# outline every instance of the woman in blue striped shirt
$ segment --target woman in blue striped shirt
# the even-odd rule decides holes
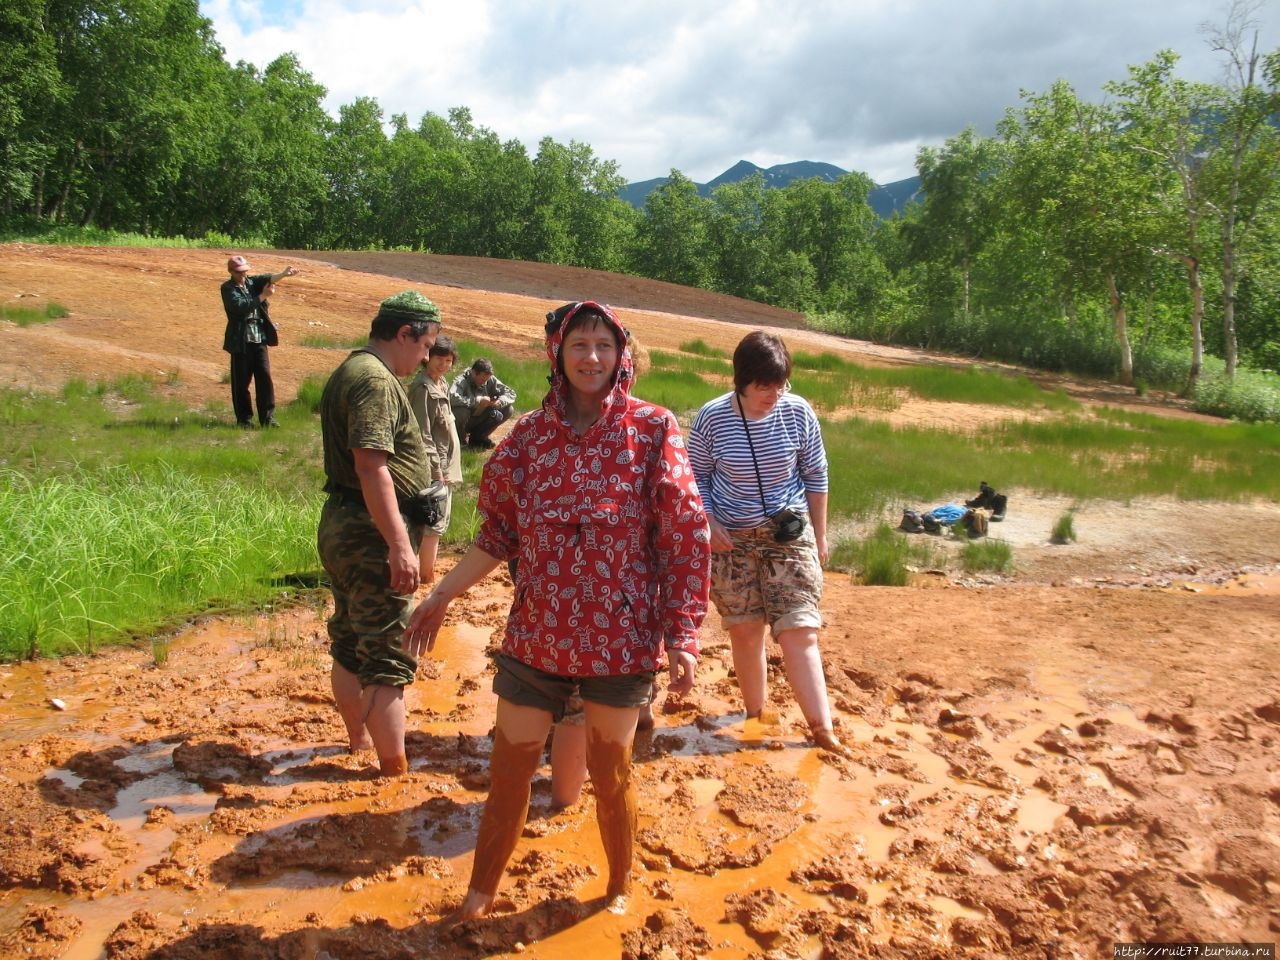
[[[760,718],[767,699],[766,625],[781,648],[786,675],[815,742],[825,749],[844,752],[834,732],[818,641],[821,619],[822,567],[828,557],[827,530],[828,466],[818,418],[807,401],[789,391],[791,356],[780,336],[757,330],[741,340],[733,355],[734,391],[708,402],[695,417],[688,439],[689,457],[710,522],[712,557],[711,597],[730,635],[735,670],[748,718]]]

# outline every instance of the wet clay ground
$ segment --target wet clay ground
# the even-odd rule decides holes
[[[1276,504],[1190,505],[1164,501],[1084,504],[1076,514],[1077,544],[1049,546],[1048,530],[1069,504],[1011,491],[1009,519],[993,533],[1011,542],[1018,571],[999,579],[922,570],[909,588],[860,588],[836,571],[827,576],[823,645],[837,728],[851,752],[847,759],[810,748],[775,659],[772,709],[763,722],[744,721],[719,618],[708,617],[696,692],[680,702],[660,694],[656,728],[636,742],[640,827],[631,904],[619,915],[602,909],[606,880],[589,783],[578,806],[552,814],[545,766],[535,783],[532,813],[490,917],[451,929],[440,922],[463,896],[485,788],[494,707],[488,655],[510,600],[510,582],[497,574],[453,605],[448,628],[408,694],[410,775],[379,780],[368,756],[348,756],[328,689],[324,595],[257,615],[200,622],[178,636],[90,657],[0,666],[0,957],[99,958],[633,957],[638,958],[1109,957],[1113,941],[1276,941],[1280,917],[1280,511]],[[52,385],[102,368],[178,370],[196,405],[221,396],[220,259],[189,251],[53,251],[9,245],[0,261],[0,295],[44,297],[72,308],[72,317],[40,328],[0,329],[0,376]],[[515,283],[477,273],[422,288],[452,316],[472,310],[509,341],[528,342],[546,305],[578,295],[539,273],[524,293],[475,293]],[[281,258],[256,257],[269,270],[297,261],[312,283],[272,314],[359,331],[374,303],[404,281]],[[647,312],[638,304],[624,317],[647,345],[737,342],[730,302]],[[296,346],[298,330],[273,355],[282,389],[334,354]],[[169,291],[166,336],[140,337],[138,324],[164,319],[125,300],[160,276]],[[867,346],[873,362],[909,362],[910,356]],[[956,409],[922,411],[945,422]]]

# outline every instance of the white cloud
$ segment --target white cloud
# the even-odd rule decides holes
[[[863,172],[882,183],[914,175],[914,155],[921,144],[939,144],[969,124],[989,135],[1006,108],[1019,106],[1019,90],[1044,91],[1057,79],[1066,79],[1085,97],[1102,97],[1102,84],[1169,47],[1183,56],[1181,74],[1196,80],[1218,80],[1221,59],[1210,52],[1201,24],[1224,25],[1227,7],[1191,0],[905,0],[891,4],[877,0],[659,0],[617,5],[585,0],[470,0],[464,4],[417,0],[201,0],[232,63],[242,59],[261,67],[289,50],[328,92],[331,112],[363,95],[376,98],[387,116],[403,112],[414,125],[426,111],[442,115],[455,106],[469,107],[475,122],[534,151],[541,137],[589,143],[600,158],[616,160],[629,181],[666,175],[673,166],[699,182],[709,180],[742,158],[763,166],[794,160],[816,160]],[[1280,46],[1280,0],[1266,0],[1257,11],[1264,51]]]

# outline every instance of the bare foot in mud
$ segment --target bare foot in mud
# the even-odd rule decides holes
[[[621,916],[627,914],[630,903],[630,899],[627,893],[620,893],[622,894],[611,895],[606,898],[606,903],[605,910],[611,914]]]
[[[492,910],[495,897],[468,888],[466,896],[460,906],[445,919],[445,925],[451,927],[485,916]]]
[[[408,773],[408,764],[407,757],[401,755],[379,759],[379,776],[384,777],[401,777]]]
[[[825,750],[847,759],[851,756],[849,751],[839,740],[831,728],[819,728],[811,731],[811,736],[818,748]]]

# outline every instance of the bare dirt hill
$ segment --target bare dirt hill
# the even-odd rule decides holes
[[[1267,941],[1280,932],[1280,545],[1277,504],[1209,505],[1159,501],[1084,504],[1077,514],[1078,543],[1053,547],[1047,534],[1068,503],[1012,489],[1009,518],[994,533],[1012,544],[1018,572],[998,579],[923,572],[911,588],[863,588],[832,571],[824,598],[824,654],[838,729],[853,751],[848,759],[810,749],[777,661],[771,662],[774,715],[764,724],[743,721],[725,635],[713,613],[705,625],[698,692],[664,707],[654,733],[637,743],[640,836],[633,903],[621,917],[599,909],[604,882],[590,799],[552,815],[543,777],[494,917],[451,930],[441,923],[466,886],[494,710],[485,652],[510,604],[510,582],[497,576],[454,605],[449,631],[409,692],[411,774],[398,781],[377,780],[366,757],[346,755],[328,691],[323,608],[200,623],[170,641],[164,668],[147,648],[0,669],[0,955],[78,958],[357,958],[422,956],[841,957],[1109,957],[1115,941]],[[540,356],[542,314],[562,301],[593,296],[613,303],[646,346],[674,350],[693,337],[728,350],[753,326],[777,326],[789,342],[839,350],[868,363],[948,362],[944,359],[804,332],[795,314],[666,285],[544,266],[414,254],[254,253],[256,270],[300,269],[272,303],[283,341],[272,357],[282,395],[335,365],[334,350],[302,345],[312,336],[345,343],[364,334],[379,299],[413,284],[437,302],[455,333],[498,348]],[[39,390],[137,372],[201,406],[227,403],[218,294],[226,256],[204,251],[66,248],[0,245],[0,295],[5,302],[60,303],[71,315],[37,328],[0,324],[0,385]],[[964,427],[1005,415],[969,405],[916,405],[894,416]],[[1096,384],[1068,384],[1082,399],[1190,414]],[[957,478],[956,499],[972,494],[977,478]]]

